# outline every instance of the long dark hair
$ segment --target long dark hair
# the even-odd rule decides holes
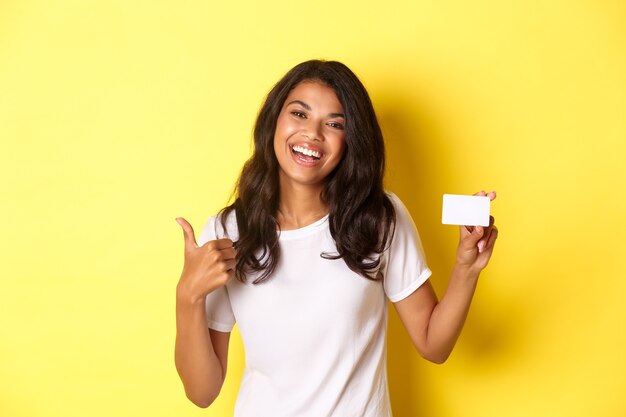
[[[254,153],[244,166],[238,181],[235,201],[220,212],[221,225],[225,231],[228,214],[235,211],[239,237],[235,244],[237,250],[236,277],[243,282],[247,273],[260,272],[254,283],[259,283],[268,279],[275,269],[280,257],[279,238],[277,216],[280,192],[278,176],[279,168],[273,145],[277,119],[287,97],[291,90],[302,81],[320,81],[334,90],[345,114],[345,148],[343,158],[335,169],[326,179],[321,198],[328,206],[330,232],[336,244],[337,252],[319,254],[326,259],[343,259],[351,270],[369,279],[382,278],[376,272],[380,262],[380,257],[395,228],[395,213],[393,205],[383,189],[385,158],[383,137],[369,96],[365,88],[353,72],[344,64],[334,61],[311,60],[295,66],[272,88],[259,112],[254,129]]]

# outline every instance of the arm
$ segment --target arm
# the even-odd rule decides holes
[[[476,287],[480,272],[485,268],[491,256],[498,232],[491,217],[491,225],[487,228],[478,227],[473,228],[461,227],[461,235],[457,253],[457,257],[447,289],[440,303],[429,281],[428,281],[408,297],[394,304],[399,316],[416,348],[423,357],[435,363],[443,363],[449,356],[463,328]],[[491,199],[495,199],[495,193],[489,193]]]
[[[203,302],[192,303],[177,295],[176,310],[176,325],[177,329],[175,347],[175,360],[176,368],[184,386],[187,397],[196,405],[204,408],[209,406],[217,397],[225,379],[227,364],[227,357],[230,333],[225,333],[208,329]]]
[[[218,332],[208,328],[205,307],[206,295],[225,285],[234,274],[236,251],[233,247],[233,242],[228,239],[221,239],[210,241],[201,246],[197,245],[192,227],[183,218],[176,219],[183,229],[185,241],[185,258],[183,270],[176,289],[176,323],[175,362],[178,373],[183,383],[187,397],[199,407],[208,407],[217,397],[224,382],[227,365],[227,356],[230,333]]]
[[[408,332],[413,343],[421,356],[434,363],[443,363],[449,356],[459,336],[465,321],[474,292],[478,276],[469,275],[466,271],[455,264],[445,295],[439,303],[430,281],[426,281],[421,287],[406,298],[394,304],[400,318]]]

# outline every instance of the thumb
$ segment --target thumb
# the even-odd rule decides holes
[[[192,227],[184,218],[180,217],[176,218],[176,222],[182,227],[183,231],[185,244],[185,248],[197,248],[198,246],[196,242],[194,231]]]
[[[468,249],[475,248],[479,240],[483,237],[484,233],[484,227],[480,226],[474,226],[471,232],[463,226],[461,226],[461,245]]]

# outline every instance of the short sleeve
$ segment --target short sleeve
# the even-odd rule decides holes
[[[208,327],[214,330],[222,332],[230,332],[234,326],[235,322],[235,318],[231,306],[227,286],[222,286],[207,295],[205,301],[205,308]],[[202,230],[197,242],[200,247],[209,241],[216,239],[216,216],[209,218]]]
[[[383,284],[385,292],[390,301],[397,302],[407,297],[422,285],[431,276],[431,271],[427,266],[423,247],[416,227],[407,209],[397,196],[392,193],[388,193],[396,212],[396,224],[394,234],[389,247],[383,257],[385,263],[383,267],[385,271]]]

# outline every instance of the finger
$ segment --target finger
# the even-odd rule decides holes
[[[223,259],[228,260],[232,259],[236,259],[237,252],[235,248],[233,247],[229,247],[231,248],[221,249],[220,251],[222,258]]]
[[[489,232],[486,231],[484,235],[485,237],[479,240],[476,245],[478,249],[478,252],[481,253],[483,252],[489,239],[491,234],[491,230],[487,231]]]
[[[463,238],[475,232],[475,230],[477,226],[461,226],[461,237]],[[485,236],[487,236],[490,229],[493,225],[495,221],[494,217],[490,215],[489,226],[483,231]],[[483,227],[485,226],[480,226]]]
[[[474,226],[462,226],[462,229],[464,228],[470,235],[474,230]],[[461,233],[463,236],[463,229],[462,231],[461,229]]]
[[[462,247],[468,250],[476,247],[478,241],[484,236],[485,228],[481,226],[473,226],[473,229],[471,233],[469,233],[462,231],[462,234],[460,244]],[[463,226],[463,227],[467,228],[469,226]]]
[[[494,224],[495,220],[493,216],[490,216],[490,220],[489,225],[484,231],[483,235],[485,236],[477,242],[477,246],[480,254],[481,253],[482,253],[488,242],[492,232],[494,228]]]
[[[221,238],[223,239],[218,239],[209,241],[202,246],[206,246],[209,250],[220,250],[224,249],[231,248],[233,247],[233,243],[231,239]]]
[[[496,191],[492,191],[488,192],[488,193],[483,190],[472,194],[475,196],[487,196],[493,201],[497,196],[497,195]]]
[[[236,266],[236,261],[233,259],[229,259],[224,261],[224,270],[228,272],[234,270]]]
[[[495,227],[494,227],[484,248],[484,251],[488,251],[492,249],[498,236],[499,230]]]
[[[184,218],[180,217],[176,218],[176,222],[182,227],[184,236],[185,244],[185,248],[197,248],[198,246],[196,242],[195,235],[193,228]]]
[[[218,249],[222,249],[233,248],[234,244],[232,240],[227,238],[221,238],[223,239],[218,239],[215,241],[218,246]]]
[[[484,226],[474,226],[467,225],[463,226],[460,226],[461,236],[462,240],[473,234],[475,235],[478,232],[477,227],[479,227],[483,228],[483,233],[485,228]]]

